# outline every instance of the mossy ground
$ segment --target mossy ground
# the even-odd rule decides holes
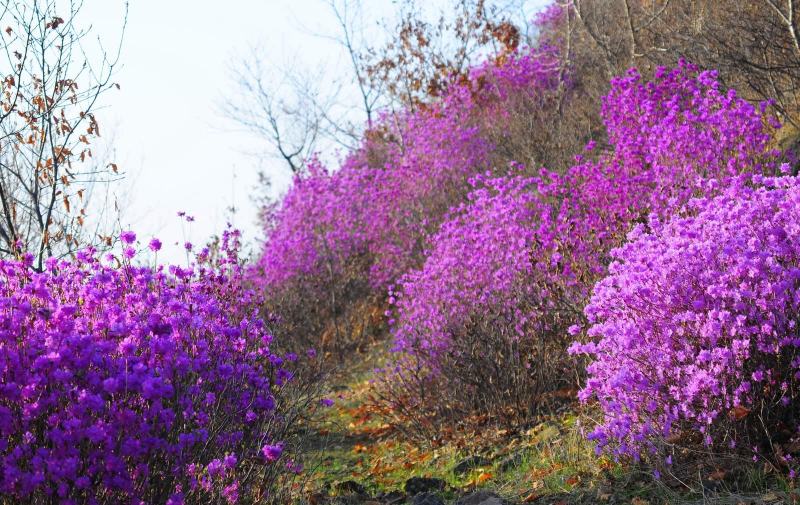
[[[339,384],[329,396],[336,402],[326,409],[315,430],[318,442],[306,468],[305,480],[297,486],[297,502],[317,504],[338,496],[350,494],[354,482],[363,486],[369,496],[376,497],[393,492],[404,493],[405,482],[412,477],[429,477],[443,480],[447,486],[438,494],[447,502],[477,489],[488,489],[516,503],[558,504],[562,505],[603,503],[641,505],[667,503],[721,503],[739,504],[800,503],[800,496],[793,492],[794,484],[773,473],[764,473],[756,465],[742,472],[735,483],[720,482],[712,491],[700,485],[691,490],[667,485],[653,478],[649,471],[630,464],[621,464],[595,453],[593,444],[584,437],[582,428],[590,424],[591,413],[576,404],[565,412],[544,418],[529,428],[517,432],[485,427],[447,437],[446,441],[435,444],[413,442],[402,436],[400,431],[385,422],[370,400],[374,386],[370,381],[370,369],[381,364],[386,354],[379,346],[369,352],[358,368],[339,376]],[[453,472],[458,463],[471,456],[483,456],[489,463],[460,474]]]

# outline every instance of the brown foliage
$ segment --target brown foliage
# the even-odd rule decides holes
[[[367,78],[384,83],[388,94],[395,100],[412,109],[440,95],[449,83],[465,75],[477,55],[488,50],[497,57],[513,52],[520,44],[520,28],[488,6],[486,0],[457,0],[451,17],[443,13],[436,22],[427,22],[421,14],[420,5],[413,1],[408,1],[404,4],[399,23],[392,33],[398,34],[382,47],[367,49]]]
[[[87,245],[110,245],[110,236],[99,236],[87,229],[87,203],[94,187],[118,178],[118,170],[116,164],[93,160],[92,147],[100,136],[100,128],[94,112],[101,95],[117,85],[110,80],[118,58],[101,50],[100,63],[90,61],[83,48],[89,32],[77,24],[82,3],[74,1],[35,0],[4,2],[0,8],[0,22],[5,28],[0,35],[6,59],[0,78],[0,233],[0,255],[17,257],[30,252],[35,258],[34,267],[41,269],[44,257],[64,255]]]
[[[344,273],[331,277],[302,279],[265,294],[265,309],[272,317],[276,334],[281,338],[276,339],[276,344],[285,352],[305,353],[309,349],[314,349],[333,362],[340,362],[341,358],[354,351],[363,351],[366,345],[382,337],[386,332],[383,314],[385,309],[382,297],[372,293],[365,278],[359,274],[364,270],[358,264],[362,259],[354,259]],[[318,299],[313,293],[325,293]],[[326,287],[320,291],[319,285]]]

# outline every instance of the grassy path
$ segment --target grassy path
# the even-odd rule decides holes
[[[645,472],[618,465],[607,458],[595,456],[592,446],[581,434],[580,420],[588,417],[575,411],[575,407],[517,432],[485,427],[451,435],[443,442],[433,445],[409,441],[383,419],[372,401],[375,386],[370,382],[370,370],[382,364],[387,353],[376,347],[354,367],[339,376],[331,394],[335,404],[326,410],[315,432],[317,443],[302,491],[303,501],[316,505],[331,503],[352,504],[413,504],[415,495],[426,492],[433,494],[444,503],[456,503],[459,498],[479,490],[491,491],[512,503],[528,503],[565,505],[597,503],[643,505],[662,503],[701,503],[762,504],[793,503],[784,485],[774,493],[757,475],[751,483],[758,492],[748,499],[733,493],[736,482],[714,482],[714,489],[703,489],[693,495],[681,494],[652,479]]]

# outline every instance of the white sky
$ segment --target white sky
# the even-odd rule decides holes
[[[315,36],[311,33],[335,33],[334,21],[319,0],[131,0],[120,65],[115,80],[122,88],[108,93],[105,108],[97,114],[105,137],[113,136],[117,162],[128,177],[116,187],[121,201],[127,203],[121,224],[137,231],[143,240],[154,234],[165,243],[165,259],[184,258],[180,248],[171,245],[189,239],[199,244],[224,228],[230,214],[225,210],[234,203],[238,210],[234,222],[251,242],[260,238],[252,196],[260,162],[249,153],[258,150],[257,140],[245,133],[233,132],[217,111],[224,94],[233,93],[229,73],[230,64],[254,45],[264,48],[268,58],[281,62],[294,58],[310,66],[320,61],[333,66],[346,64],[339,48],[332,42]],[[80,25],[90,24],[107,46],[115,45],[124,12],[124,0],[85,0]],[[364,0],[375,20],[393,13],[392,0]],[[267,162],[285,176],[274,178],[275,190],[284,190],[289,179],[279,160]],[[184,230],[175,213],[181,209],[197,217],[191,229]]]

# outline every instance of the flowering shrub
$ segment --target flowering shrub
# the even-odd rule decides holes
[[[0,493],[11,499],[68,503],[115,503],[142,500],[153,503],[181,503],[188,498],[233,502],[246,493],[256,496],[270,491],[270,476],[284,472],[274,437],[280,433],[282,409],[272,391],[291,378],[281,359],[270,351],[271,337],[257,313],[259,299],[244,286],[238,255],[238,232],[227,230],[216,253],[203,250],[192,267],[149,267],[130,264],[135,255],[135,233],[122,233],[122,257],[99,258],[91,249],[79,253],[75,261],[49,259],[43,272],[33,271],[30,256],[23,261],[0,261]],[[154,239],[148,247],[158,250],[161,243]]]
[[[348,165],[336,174],[331,174],[318,160],[314,159],[308,163],[306,173],[296,176],[290,190],[283,199],[279,208],[272,209],[267,218],[268,230],[267,249],[260,258],[259,273],[267,285],[278,287],[295,279],[318,275],[329,267],[334,269],[333,274],[340,274],[346,258],[366,254],[367,239],[362,219],[364,211],[359,208],[365,189],[372,185],[370,172]],[[354,164],[358,161],[354,155],[348,162]]]
[[[647,215],[668,216],[707,187],[707,176],[726,181],[745,171],[770,171],[774,161],[767,147],[770,133],[760,112],[733,92],[721,92],[713,72],[703,72],[683,62],[675,70],[658,69],[653,81],[644,84],[636,71],[613,81],[611,91],[604,101],[604,118],[613,150],[598,155],[596,161],[580,161],[562,174],[542,169],[537,177],[482,178],[478,187],[433,237],[431,250],[423,267],[404,276],[394,296],[396,322],[393,328],[397,348],[412,355],[413,368],[425,369],[451,385],[426,390],[464,393],[464,406],[477,397],[486,398],[486,412],[498,412],[492,401],[513,401],[518,415],[534,409],[542,394],[562,383],[567,328],[581,321],[580,312],[594,283],[605,274],[611,248],[620,244],[628,230]],[[587,147],[590,156],[596,147],[592,142]],[[474,380],[482,374],[491,374],[483,380]]]
[[[416,110],[384,115],[378,126],[367,134],[361,148],[347,156],[338,171],[330,172],[315,160],[311,161],[305,174],[298,176],[287,194],[277,207],[268,211],[266,244],[254,274],[255,281],[266,286],[274,309],[292,329],[293,339],[311,335],[306,345],[325,332],[324,326],[335,320],[357,301],[369,298],[384,299],[387,286],[422,261],[427,238],[437,229],[448,209],[462,201],[469,190],[468,178],[487,169],[493,164],[494,149],[483,131],[491,124],[503,120],[503,103],[523,94],[535,101],[549,93],[558,83],[554,52],[545,50],[531,50],[500,62],[488,63],[474,70],[466,82],[453,84],[441,101]]]
[[[390,299],[402,312],[400,324],[395,326],[396,348],[404,350],[425,350],[433,354],[447,346],[451,339],[447,330],[462,327],[473,317],[495,310],[517,319],[523,318],[519,307],[507,303],[511,292],[532,295],[533,287],[524,282],[524,276],[533,269],[529,251],[533,243],[535,218],[536,180],[522,177],[478,178],[484,184],[468,195],[469,204],[463,204],[453,212],[453,217],[444,223],[432,241],[434,245],[422,269],[411,272],[403,278],[400,290]],[[524,335],[523,326],[516,328],[517,336]]]
[[[348,156],[339,170],[331,174],[313,159],[305,175],[300,175],[269,221],[267,244],[260,263],[267,284],[279,284],[294,276],[312,275],[322,269],[321,258],[332,255],[344,258],[367,252],[374,258],[368,274],[373,287],[383,289],[418,261],[422,236],[436,227],[443,214],[462,198],[468,188],[467,178],[489,168],[491,147],[481,135],[480,115],[490,108],[500,111],[503,101],[518,93],[539,94],[556,85],[554,55],[550,52],[532,52],[528,54],[510,58],[501,64],[488,63],[472,71],[469,82],[452,85],[442,101],[416,111],[384,116],[378,132],[368,132],[362,148]],[[369,155],[380,151],[380,159],[368,161]]]
[[[648,193],[654,208],[676,209],[698,190],[696,181],[709,178],[723,179],[742,173],[772,173],[776,154],[768,151],[772,128],[780,127],[773,117],[764,115],[766,104],[756,107],[738,96],[735,89],[723,90],[714,70],[701,71],[694,65],[681,61],[675,69],[657,68],[652,81],[646,83],[634,68],[625,75],[612,80],[609,94],[603,99],[602,112],[609,142],[614,148],[614,158],[631,177],[642,178],[636,183],[651,189]]]
[[[655,217],[631,231],[628,243],[614,251],[608,277],[598,283],[585,312],[591,323],[589,343],[572,345],[572,352],[588,353],[592,360],[581,399],[597,398],[603,411],[603,419],[591,436],[601,449],[636,458],[668,448],[686,430],[701,434],[706,445],[720,450],[738,447],[758,450],[761,441],[796,435],[797,421],[794,412],[800,366],[797,356],[800,273],[800,180],[791,177],[755,178],[752,184],[740,180],[716,196],[691,201],[685,212],[665,222]],[[757,438],[748,436],[762,430]]]
[[[449,417],[485,413],[512,423],[535,407],[534,400],[547,385],[560,382],[565,376],[561,368],[563,348],[556,339],[546,342],[528,338],[532,334],[551,333],[563,320],[563,307],[557,307],[555,299],[546,297],[547,285],[530,281],[541,262],[559,263],[553,256],[534,258],[531,252],[537,241],[537,223],[542,218],[537,187],[543,185],[541,179],[520,176],[494,177],[488,176],[477,177],[476,188],[468,197],[469,202],[457,208],[433,238],[433,247],[423,267],[404,276],[397,291],[389,298],[399,318],[393,326],[396,350],[404,353],[395,369],[383,378],[390,397],[395,399],[394,409],[432,421],[431,430],[437,424],[431,413]],[[544,380],[531,382],[530,375],[534,370]],[[418,393],[404,391],[405,386]]]

